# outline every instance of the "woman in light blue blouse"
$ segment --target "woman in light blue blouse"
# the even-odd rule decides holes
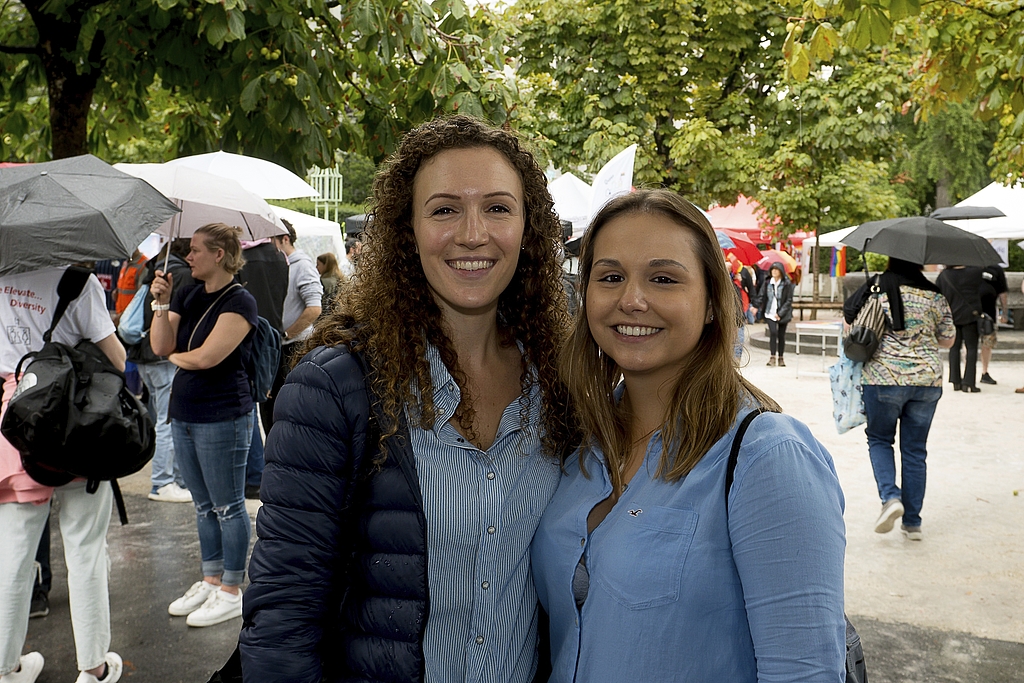
[[[774,401],[740,377],[731,355],[738,312],[712,227],[694,206],[669,191],[639,191],[612,201],[600,211],[583,241],[580,260],[580,309],[559,367],[574,399],[585,438],[583,447],[564,462],[564,474],[531,545],[535,582],[551,624],[552,682],[664,682],[844,681],[845,629],[843,614],[844,500],[830,455],[803,424],[780,414]],[[740,421],[753,410],[766,411],[751,421],[742,442],[727,501],[726,483],[729,454]]]

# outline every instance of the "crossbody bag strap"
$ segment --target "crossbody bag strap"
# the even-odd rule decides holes
[[[237,281],[227,288],[217,298],[206,310],[194,327],[187,344],[187,351],[192,351],[192,341],[197,330],[205,318],[221,299],[236,287],[242,287]]]
[[[88,269],[77,266],[70,266],[64,272],[57,286],[58,302],[49,328],[43,335],[44,342],[51,342],[52,334],[71,302],[81,294],[91,273]]]
[[[734,437],[727,465],[725,485],[726,518],[728,522],[729,510],[729,498],[734,478],[734,474],[738,461],[738,457],[744,435],[753,419],[764,412],[763,409],[756,409],[749,412],[743,419],[740,424]]]

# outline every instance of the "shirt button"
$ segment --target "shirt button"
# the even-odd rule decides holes
[[[493,534],[496,532],[496,528],[494,526],[491,526],[487,527],[487,533],[489,534]]]
[[[477,636],[476,639],[475,638],[477,644],[483,644],[484,642],[484,637],[482,636]]]
[[[486,478],[489,480],[493,480],[495,477],[495,473],[492,471],[487,473]]]
[[[481,588],[485,590],[489,589],[490,584],[489,583],[488,581],[484,581],[481,585]]]
[[[585,538],[581,538],[581,547],[585,547]]]
[[[465,440],[462,438],[457,438],[457,442],[460,443],[464,443]]]

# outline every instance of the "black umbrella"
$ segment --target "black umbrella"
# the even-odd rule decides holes
[[[1002,217],[1006,216],[1001,210],[995,207],[977,206],[954,206],[939,208],[932,212],[928,217],[945,221],[952,220],[977,219],[985,219]]]
[[[999,264],[1002,258],[985,238],[932,218],[919,216],[876,221],[864,223],[840,241],[858,250],[887,255],[918,264],[934,264],[983,266]]]
[[[345,219],[345,230],[344,230],[346,237],[358,237],[364,230],[368,222],[368,214],[358,214],[356,215],[350,216]]]
[[[144,181],[117,170],[94,156],[85,155],[56,161],[0,169],[0,276],[82,261],[129,257],[137,246],[156,228],[180,210],[175,205]]]

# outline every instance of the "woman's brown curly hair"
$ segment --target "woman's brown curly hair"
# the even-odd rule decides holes
[[[381,425],[382,440],[395,435],[405,405],[415,408],[409,414],[425,429],[431,429],[435,418],[434,389],[426,353],[428,344],[433,344],[464,396],[455,418],[471,437],[474,410],[457,354],[447,333],[441,311],[428,286],[417,251],[412,225],[413,183],[420,166],[440,152],[453,149],[492,148],[504,156],[522,179],[525,209],[523,247],[513,279],[498,300],[497,322],[502,345],[520,342],[524,348],[521,385],[525,393],[532,383],[528,368],[535,367],[541,393],[543,447],[553,456],[577,446],[567,391],[557,376],[557,353],[568,326],[567,303],[561,283],[562,272],[558,249],[561,233],[545,177],[531,153],[524,149],[515,135],[464,115],[436,119],[412,130],[403,139],[397,151],[385,162],[374,181],[370,216],[362,237],[364,247],[356,276],[339,285],[336,310],[318,322],[304,350],[343,343],[367,355],[369,376],[386,423]]]

